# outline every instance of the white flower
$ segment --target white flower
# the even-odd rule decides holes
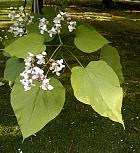
[[[45,75],[44,74],[44,70],[41,68],[35,65],[40,64],[40,66],[44,66],[42,65],[45,64],[45,56],[48,54],[45,52],[43,52],[35,56],[35,55],[29,52],[27,58],[23,61],[25,61],[25,68],[23,72],[21,74],[20,72],[20,77],[21,75],[23,79],[20,80],[21,84],[24,86],[24,90],[26,91],[30,90],[32,86],[35,86],[35,84],[33,84],[33,81],[38,81],[40,84],[40,88],[44,90],[52,90],[53,88],[52,84],[51,86],[49,82],[50,79]],[[59,64],[62,64],[62,60],[61,62],[58,61]]]
[[[68,23],[68,27],[70,33],[71,32],[75,29],[76,23],[75,21],[66,22]]]
[[[53,27],[52,26],[51,30],[48,31],[50,37],[54,36],[52,35],[54,34],[58,33],[57,32],[55,28]]]
[[[22,71],[24,72],[20,73],[20,77],[21,75],[25,80],[29,79],[29,76],[27,71]]]
[[[13,10],[14,11],[10,11],[10,13],[8,15],[9,18],[13,20],[15,19],[16,15],[17,15],[15,11]]]
[[[39,19],[39,26],[38,26],[40,30],[40,33],[43,34],[44,34],[44,32],[48,31],[47,26],[49,22],[48,23],[47,19],[43,18],[41,19]]]
[[[61,14],[57,14],[57,18],[61,18],[62,17]]]
[[[41,54],[36,55],[37,63],[37,64],[42,65],[40,64],[45,64],[45,58],[44,57],[46,56],[46,52],[42,52]]]
[[[59,13],[63,16],[67,16],[67,13],[65,12],[61,12]]]
[[[17,37],[19,34],[19,36],[23,36],[24,32],[24,28],[20,27],[18,27],[15,23],[12,27],[11,25],[8,31],[9,32],[14,34],[14,37]]]
[[[36,80],[37,79],[43,79],[44,77],[44,71],[38,67],[34,67],[32,70],[32,79]]]
[[[52,69],[52,73],[56,73],[57,76],[60,76],[60,71],[66,66],[64,65],[63,64],[63,59],[60,60],[52,61],[50,68],[51,71]]]
[[[8,9],[12,10],[15,8],[11,7]]]
[[[55,25],[55,26],[57,30],[58,31],[61,26],[62,25],[58,23],[56,24]]]
[[[47,31],[47,25],[43,25],[41,29],[44,31]]]
[[[53,90],[54,87],[53,86],[49,84],[50,79],[49,79],[45,77],[45,80],[44,78],[40,87],[44,90]]]
[[[45,60],[41,54],[40,56],[38,55],[39,56],[35,58],[39,59],[37,60],[37,64],[42,65],[40,64],[45,64]]]
[[[48,54],[46,52],[42,52],[42,55],[45,56]]]
[[[21,149],[20,148],[18,149],[19,153],[23,153]]]
[[[11,33],[14,31],[14,27],[12,26],[11,25],[8,31],[8,32],[12,32]]]
[[[41,18],[40,21],[42,23],[46,23],[47,20],[47,24],[48,23],[47,18],[46,20],[43,16],[42,20]]]
[[[55,17],[53,20],[54,23],[56,24],[60,24],[61,22],[61,18],[59,17]]]
[[[69,32],[72,32],[74,30],[72,26],[70,25],[68,25]]]
[[[21,17],[19,17],[18,20],[19,22],[23,22],[25,20]]]
[[[32,23],[34,18],[34,16],[30,16],[29,14],[28,19],[28,24]]]
[[[29,56],[24,60],[25,62],[25,66],[30,67],[32,67],[32,65],[34,61],[34,55],[33,54],[29,52],[28,54]]]
[[[14,21],[13,25],[12,25],[8,31],[9,32],[14,34],[14,37],[21,36],[19,37],[23,36],[26,31],[26,27],[25,29],[26,24],[28,24],[32,22],[33,16],[31,16],[28,14],[26,13],[25,15],[25,11],[23,14],[24,8],[22,5],[17,11],[16,8],[11,7],[10,10],[9,15],[8,15],[10,19]]]
[[[31,89],[31,86],[34,86],[32,79],[27,80],[29,79],[24,79],[19,81],[24,85],[24,90],[27,91]]]
[[[24,8],[25,7],[21,6],[19,7],[19,11],[23,12]]]
[[[41,34],[45,34],[43,33],[48,32],[49,36],[51,37],[56,34],[61,32],[61,28],[62,28],[61,22],[66,20],[66,21],[68,25],[68,29],[70,33],[71,32],[75,29],[76,25],[76,22],[75,21],[71,21],[71,19],[67,13],[65,12],[61,12],[57,14],[57,15],[53,20],[54,25],[53,25],[49,31],[48,27],[48,23],[49,23],[47,19],[45,18],[39,19],[39,27],[38,25]]]
[[[70,25],[75,27],[76,25],[76,21],[70,21],[69,25],[70,23]]]
[[[8,36],[6,35],[3,37],[6,39],[8,39]]]
[[[24,29],[22,28],[18,28],[17,31],[19,36],[22,36],[24,33]]]

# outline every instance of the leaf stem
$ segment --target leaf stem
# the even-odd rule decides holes
[[[67,51],[74,57],[81,67],[84,67],[82,64],[74,54],[70,51],[68,51],[70,50],[66,48]]]
[[[59,46],[58,46],[50,57],[46,64],[47,65],[51,59],[60,48],[62,45],[63,44],[59,44]],[[47,74],[48,74],[50,70],[49,67],[46,73]]]
[[[47,65],[52,57],[53,57],[55,53],[59,50],[62,45],[63,44],[59,44],[59,45],[52,54],[49,59],[47,63],[45,64]]]
[[[59,40],[61,45],[63,45],[63,43],[61,39],[59,32],[58,34]]]
[[[71,69],[65,59],[63,55],[61,53],[61,56],[66,64],[69,70],[71,71]]]
[[[66,45],[62,45],[65,47],[73,48],[77,48],[74,46]]]

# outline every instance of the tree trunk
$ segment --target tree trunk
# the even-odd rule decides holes
[[[102,3],[103,7],[108,8],[113,8],[114,7],[114,3],[113,0],[102,0]]]
[[[41,11],[43,7],[43,0],[32,0],[32,12],[35,13],[40,14],[38,13],[42,14],[42,11]]]
[[[24,9],[26,7],[27,1],[25,0],[24,3]]]

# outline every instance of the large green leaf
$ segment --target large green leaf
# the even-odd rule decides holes
[[[34,54],[41,53],[39,52],[45,51],[46,47],[43,43],[44,43],[44,39],[43,36],[42,36],[39,34],[33,33],[31,33],[26,36],[24,36],[16,40],[12,43],[7,46],[6,45],[5,51],[12,55],[13,56],[19,57],[20,58],[24,58],[26,57],[28,52],[32,52]]]
[[[7,38],[4,43],[6,43],[3,45],[7,46],[17,40],[19,37],[14,38],[16,37],[13,36],[13,33],[9,33],[9,32],[6,34],[4,34],[8,36],[8,40]]]
[[[16,80],[13,89],[11,93],[11,103],[14,110],[15,114],[17,118],[18,123],[22,132],[23,136],[24,139],[37,132],[42,129],[45,125],[57,116],[60,112],[64,104],[65,98],[65,90],[61,83],[57,79],[51,78],[50,83],[54,88],[53,90],[49,91],[42,90],[39,86],[32,87],[32,89],[28,91],[25,92],[22,85],[20,84],[19,80]]]
[[[78,26],[76,29],[76,35],[74,41],[75,44],[77,48],[84,52],[89,53],[97,51],[99,49],[104,46],[104,45],[109,43],[109,41],[104,38],[101,34],[96,31],[93,27],[89,26],[81,25],[82,26]]]
[[[120,57],[117,49],[108,44],[106,45],[101,48],[101,52],[100,57],[102,59],[106,62],[111,66],[118,76],[121,84],[122,82],[123,84],[124,80],[122,71],[122,67],[120,63]]]
[[[23,59],[20,59],[16,57],[11,57],[11,59],[10,57],[6,63],[6,66],[4,72],[4,78],[5,80],[14,81],[17,77],[24,69],[25,66],[24,63]]]
[[[90,62],[86,68],[81,67],[79,66],[75,67],[72,69],[71,82],[74,92],[75,97],[80,101],[86,104],[87,104],[91,105],[93,109],[101,115],[105,117],[109,117],[112,120],[120,123],[123,124],[121,112],[122,103],[123,93],[122,89],[119,84],[119,80],[116,74],[113,70],[107,63],[102,60],[98,61]]]

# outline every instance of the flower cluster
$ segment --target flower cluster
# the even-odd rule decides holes
[[[29,14],[25,13],[24,8],[23,6],[22,6],[18,8],[10,7],[10,11],[9,15],[8,15],[11,20],[14,21],[13,25],[11,26],[10,27],[8,31],[9,32],[14,34],[14,37],[21,36],[23,36],[26,31],[26,30],[25,26],[31,23],[32,23],[34,17]],[[38,28],[39,28],[41,34],[45,34],[43,33],[48,32],[49,36],[51,37],[55,34],[60,33],[62,26],[62,21],[65,21],[68,27],[69,32],[71,32],[75,29],[76,25],[76,21],[72,21],[68,14],[65,12],[61,12],[57,14],[57,15],[53,20],[53,25],[49,30],[48,26],[49,22],[46,18],[39,18],[39,24]]]
[[[35,86],[34,82],[37,81],[40,83],[40,88],[44,90],[52,90],[53,88],[53,86],[49,84],[50,79],[44,74],[44,70],[43,70],[46,65],[45,57],[47,56],[46,52],[43,52],[37,55],[31,54],[33,53],[28,53],[28,57],[24,60],[25,62],[25,70],[20,74],[23,78],[23,79],[19,81],[23,84],[24,88],[25,92],[26,91],[30,90],[32,86]],[[66,66],[64,65],[63,64],[63,59],[59,60],[56,61],[51,59],[49,64],[51,64],[50,68],[48,69],[52,70],[52,73],[56,73],[57,77],[58,76],[60,75],[60,71]]]
[[[49,31],[47,29],[47,24],[50,22],[46,21],[48,20],[43,17],[42,19],[39,19],[39,25],[40,33],[43,34],[44,34],[45,31]]]
[[[14,37],[21,36],[23,36],[26,31],[25,25],[28,24],[32,23],[32,21],[34,17],[32,16],[29,15],[31,14],[26,14],[24,10],[24,7],[22,6],[18,8],[19,9],[12,7],[10,7],[10,11],[8,17],[13,21],[14,21],[13,25],[11,26],[10,27],[8,31],[9,32],[14,34]]]
[[[62,27],[62,23],[60,22],[65,21],[66,21],[66,24],[67,22],[69,32],[71,32],[75,29],[76,25],[76,21],[72,21],[68,14],[65,12],[60,12],[53,20],[53,25],[51,29],[50,30],[47,28],[49,23],[48,20],[43,17],[42,19],[39,19],[39,25],[40,33],[43,34],[45,33],[43,32],[48,32],[49,36],[51,37],[55,34],[60,33]]]
[[[57,60],[56,61],[52,59],[51,59],[50,63],[51,62],[50,70],[52,70],[52,73],[56,73],[57,76],[60,76],[60,72],[64,67],[65,69],[65,65],[63,65],[63,59]]]
[[[24,85],[24,90],[26,91],[30,90],[32,86],[35,86],[35,84],[33,84],[33,80],[34,82],[35,80],[40,82],[41,83],[40,87],[44,90],[52,90],[53,88],[54,87],[50,85],[49,82],[50,79],[45,75],[44,74],[44,70],[37,66],[36,67],[36,62],[39,66],[40,65],[45,63],[45,60],[46,52],[42,52],[42,53],[35,56],[31,53],[27,53],[30,55],[24,60],[25,62],[25,70],[20,74],[23,78],[23,79],[19,81]]]
[[[75,29],[76,25],[76,21],[71,21],[71,19],[67,21],[69,32],[71,32]]]

